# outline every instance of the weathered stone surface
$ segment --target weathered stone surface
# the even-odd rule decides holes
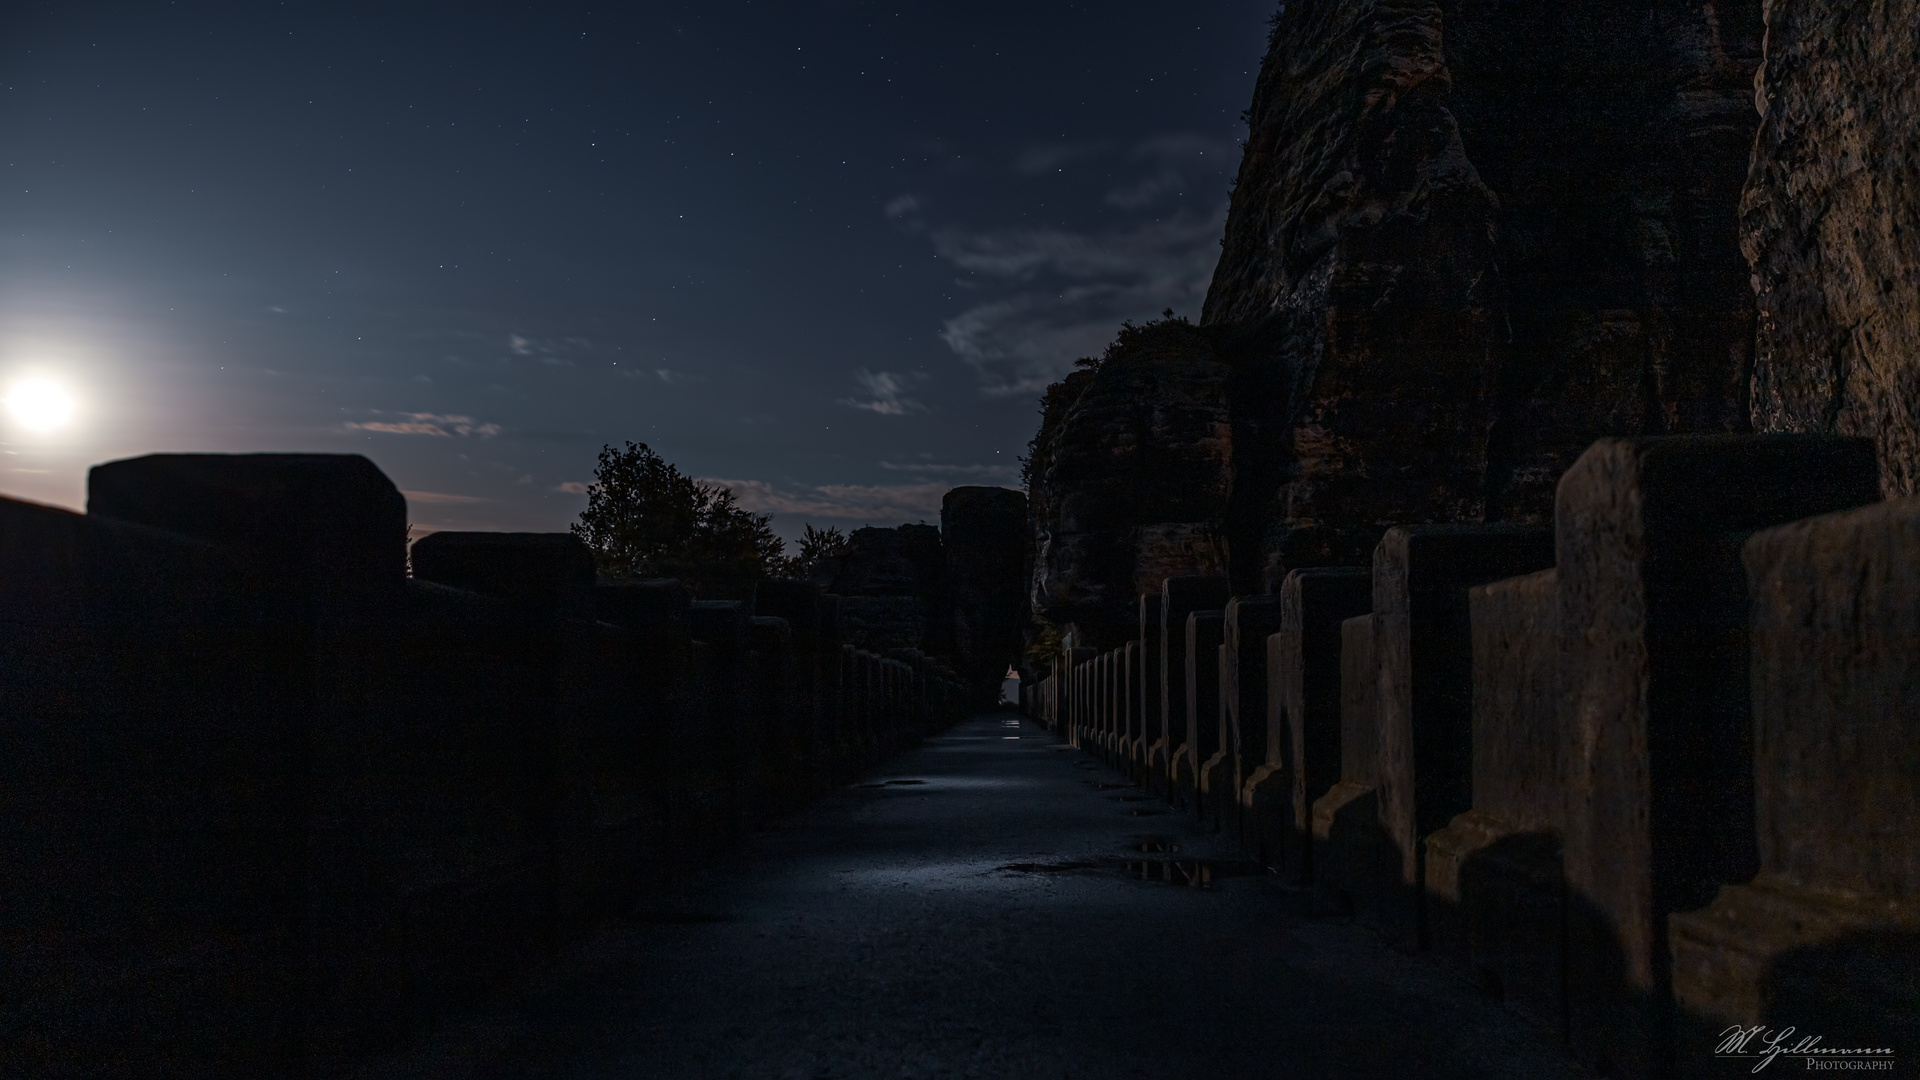
[[[1098,363],[1071,376],[1051,393],[1029,466],[1036,491],[1033,504],[1038,546],[1033,591],[1035,610],[1056,625],[1077,627],[1083,640],[1108,648],[1129,637],[1134,596],[1171,576],[1221,572],[1226,554],[1214,531],[1225,512],[1231,480],[1231,442],[1226,400],[1227,370],[1205,335],[1182,320],[1126,329]]]
[[[1686,1010],[1715,1024],[1795,1024],[1824,1036],[1828,1044],[1909,1047],[1920,1041],[1920,990],[1911,975],[1920,969],[1920,499],[1910,498],[1786,525],[1755,534],[1742,550],[1750,586],[1756,818],[1761,873],[1752,883],[1726,886],[1711,906],[1670,918],[1674,994]]]
[[[1920,251],[1920,153],[1912,134],[1920,119],[1920,58],[1913,43],[1913,9],[1893,0],[1776,0],[1766,5],[1765,59],[1754,89],[1762,119],[1739,215],[1740,238],[1758,295],[1759,317],[1752,409],[1756,429],[1824,432],[1872,437],[1879,451],[1884,491],[1890,496],[1920,493]]]
[[[1249,848],[1271,867],[1284,868],[1300,884],[1311,882],[1311,806],[1340,777],[1341,701],[1341,623],[1371,611],[1371,572],[1357,567],[1296,570],[1286,576],[1280,591],[1280,629],[1267,638],[1268,688],[1264,763],[1246,780],[1242,798],[1254,826]]]
[[[1769,435],[1598,441],[1560,481],[1556,517],[1563,697],[1561,758],[1567,779],[1564,846],[1569,893],[1568,988],[1570,1036],[1584,1058],[1607,1061],[1627,1075],[1649,1075],[1664,1066],[1663,1017],[1670,996],[1665,919],[1669,912],[1705,906],[1719,884],[1746,880],[1756,872],[1752,735],[1747,656],[1747,589],[1738,561],[1739,546],[1753,530],[1874,501],[1879,493],[1872,445],[1863,439]]]
[[[1139,741],[1134,751],[1136,776],[1144,778],[1148,773],[1153,747],[1165,745],[1165,721],[1162,707],[1163,651],[1164,624],[1161,616],[1163,601],[1160,588],[1140,592],[1138,599],[1138,635],[1142,646],[1138,655]]]
[[[1202,811],[1199,788],[1203,770],[1219,748],[1217,739],[1219,707],[1218,652],[1223,636],[1223,612],[1218,610],[1190,611],[1185,618],[1182,687],[1185,699],[1182,711],[1183,736],[1170,761],[1175,795],[1197,814]]]
[[[1379,798],[1380,773],[1378,704],[1380,679],[1375,654],[1379,617],[1368,613],[1341,622],[1339,780],[1311,804],[1313,885],[1316,905],[1323,910],[1355,913],[1374,920],[1386,915],[1389,925],[1404,924],[1407,909],[1405,890],[1398,888],[1400,865],[1399,852],[1382,825]],[[1390,903],[1384,911],[1377,905]]]
[[[1253,773],[1268,761],[1268,638],[1281,628],[1281,599],[1276,596],[1238,596],[1229,600],[1224,610],[1221,691],[1224,726],[1221,743],[1229,771],[1223,773],[1215,791],[1216,811],[1223,823],[1231,818],[1239,829],[1240,794]]]
[[[1559,718],[1559,601],[1556,570],[1545,570],[1471,589],[1473,701],[1472,714],[1473,808],[1428,837],[1425,875],[1432,946],[1474,968],[1482,985],[1495,988],[1509,1007],[1555,1032],[1564,1027],[1562,924],[1564,920],[1559,831],[1563,800]]]
[[[1445,102],[1478,175],[1499,199],[1495,245],[1503,297],[1493,347],[1500,364],[1488,451],[1488,519],[1548,521],[1556,480],[1595,437],[1745,431],[1754,310],[1744,266],[1731,229],[1752,143],[1751,86],[1761,47],[1760,0],[1720,0],[1698,4],[1628,5],[1599,0],[1523,5],[1446,0],[1443,47],[1451,84]]]
[[[1001,487],[962,486],[948,491],[942,500],[941,533],[953,606],[953,652],[959,672],[980,687],[981,708],[995,701],[1006,668],[1019,660],[1022,651],[1021,630],[1027,608],[1026,553],[1031,548],[1027,499],[1023,492]]]
[[[1174,776],[1173,767],[1175,755],[1186,742],[1187,657],[1185,628],[1188,615],[1197,610],[1216,610],[1222,608],[1229,594],[1226,580],[1216,577],[1191,576],[1166,579],[1162,582],[1160,612],[1160,685],[1161,745],[1157,757],[1149,760],[1150,772],[1157,772],[1159,785],[1171,785]]]
[[[439,532],[424,537],[411,546],[414,577],[539,608],[549,613],[583,613],[589,609],[595,584],[595,570],[591,552],[579,538],[569,533]]]
[[[1247,344],[1292,392],[1293,419],[1277,513],[1282,529],[1268,544],[1285,549],[1290,530],[1358,527],[1382,520],[1455,520],[1479,516],[1493,359],[1489,346],[1498,296],[1493,246],[1497,200],[1476,174],[1445,104],[1449,77],[1441,49],[1440,4],[1401,2],[1293,5],[1279,13],[1251,107],[1248,143],[1232,198],[1222,255],[1206,300],[1203,323],[1246,326]]]
[[[1332,4],[1291,4],[1278,13],[1249,114],[1250,131],[1202,321],[1252,393],[1233,396],[1236,475],[1235,508],[1274,497],[1266,473],[1278,466],[1277,503],[1261,546],[1268,582],[1296,567],[1362,562],[1380,522],[1547,519],[1555,478],[1596,436],[1745,430],[1754,310],[1731,229],[1753,126],[1745,101],[1759,46],[1758,0],[1638,8],[1597,0],[1521,5],[1462,0],[1362,0]]]
[[[1549,566],[1554,558],[1554,536],[1550,529],[1516,525],[1440,525],[1390,528],[1376,550],[1373,575],[1374,651],[1378,674],[1376,775],[1382,823],[1393,839],[1401,861],[1399,887],[1418,893],[1423,881],[1424,838],[1473,806],[1473,647],[1468,592],[1472,586]],[[1399,929],[1410,938],[1425,940],[1418,910],[1415,923]]]
[[[404,499],[388,478],[366,458],[354,455],[257,454],[156,454],[97,465],[89,471],[88,513],[164,529],[249,554],[269,576],[270,583],[329,607],[349,607],[371,601],[396,602],[404,590],[407,518]]]

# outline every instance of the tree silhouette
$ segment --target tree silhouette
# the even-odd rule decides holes
[[[686,476],[645,445],[627,442],[624,450],[605,445],[600,453],[586,508],[571,529],[593,552],[600,573],[618,579],[677,577],[702,598],[744,598],[757,578],[785,569],[784,543],[770,531],[771,515],[751,513],[739,507],[730,489]]]

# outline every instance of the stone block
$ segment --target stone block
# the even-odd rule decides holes
[[[596,579],[592,553],[579,538],[568,533],[440,532],[421,538],[410,548],[414,578],[504,599],[545,614],[588,614],[591,610]]]
[[[1171,791],[1176,773],[1174,759],[1186,742],[1186,681],[1188,666],[1185,628],[1188,615],[1197,610],[1217,610],[1223,608],[1229,594],[1227,580],[1222,577],[1189,576],[1165,579],[1162,584],[1160,610],[1160,690],[1159,709],[1161,730],[1159,734],[1165,745],[1149,766],[1156,790]]]
[[[346,611],[370,603],[398,603],[405,582],[407,514],[404,498],[372,462],[358,455],[284,454],[156,454],[97,465],[89,471],[88,513],[149,526],[247,553],[260,566],[268,586],[330,610]]]
[[[1172,764],[1173,791],[1198,816],[1203,810],[1199,787],[1202,770],[1218,750],[1218,716],[1219,708],[1218,651],[1222,642],[1224,617],[1223,610],[1190,611],[1185,621],[1183,690],[1185,695],[1184,724],[1185,732],[1181,747],[1176,749]]]
[[[1417,901],[1423,885],[1424,838],[1472,807],[1473,749],[1472,729],[1473,651],[1468,590],[1475,585],[1545,568],[1553,564],[1553,532],[1545,528],[1513,525],[1434,525],[1390,528],[1375,551],[1373,581],[1374,649],[1379,678],[1377,772],[1381,819],[1399,854],[1401,866],[1397,890],[1407,890]],[[1393,935],[1424,943],[1423,906],[1415,902],[1410,925],[1392,928]]]
[[[1231,598],[1224,609],[1221,685],[1224,731],[1220,738],[1227,764],[1214,793],[1218,804],[1214,811],[1225,828],[1230,822],[1237,836],[1242,829],[1241,794],[1252,774],[1267,762],[1268,638],[1280,628],[1280,599],[1276,596],[1243,596]]]
[[[1138,633],[1141,646],[1137,658],[1139,669],[1137,684],[1138,741],[1134,753],[1134,774],[1137,779],[1144,779],[1153,773],[1153,763],[1163,758],[1166,745],[1165,721],[1161,706],[1163,672],[1161,658],[1163,647],[1162,597],[1159,591],[1138,594]],[[1163,763],[1158,772],[1164,776]]]
[[[1353,914],[1382,929],[1396,945],[1412,946],[1406,927],[1412,924],[1415,901],[1400,879],[1402,864],[1397,844],[1387,829],[1380,793],[1383,773],[1379,708],[1381,677],[1376,654],[1382,619],[1377,613],[1345,619],[1341,624],[1340,779],[1312,804],[1314,900],[1320,909]]]
[[[1719,884],[1749,880],[1756,871],[1753,740],[1749,671],[1747,584],[1739,562],[1740,545],[1757,529],[1874,502],[1879,492],[1872,445],[1864,440],[1811,436],[1769,435],[1600,440],[1560,479],[1555,518],[1560,607],[1565,859],[1568,888],[1568,1033],[1579,1055],[1629,1076],[1650,1075],[1667,1067],[1670,994],[1666,916],[1710,903]]]
[[[1557,571],[1548,570],[1478,586],[1470,591],[1473,649],[1473,808],[1427,838],[1426,884],[1431,945],[1465,964],[1513,1010],[1558,1033],[1564,1025],[1560,824],[1563,798],[1559,748],[1558,613]]]
[[[1242,796],[1253,827],[1248,848],[1270,866],[1281,867],[1300,885],[1311,882],[1311,805],[1339,779],[1342,720],[1342,623],[1371,611],[1371,571],[1356,567],[1297,569],[1284,578],[1279,591],[1281,626],[1267,641],[1268,688],[1266,711],[1265,761],[1247,781]]]
[[[727,600],[693,601],[688,612],[694,639],[715,646],[733,649],[746,648],[751,615],[745,602]]]
[[[1920,497],[1790,523],[1755,534],[1742,549],[1749,584],[1756,839],[1761,870],[1751,883],[1725,886],[1706,909],[1675,914],[1669,919],[1674,995],[1687,1014],[1714,1031],[1731,1024],[1796,1025],[1832,1046],[1892,1047],[1905,1056],[1920,1043],[1920,814]]]

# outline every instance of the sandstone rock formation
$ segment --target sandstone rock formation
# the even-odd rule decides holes
[[[1920,57],[1911,5],[1881,0],[1777,0],[1767,5],[1766,52],[1754,102],[1762,115],[1738,225],[1760,304],[1752,418],[1759,429],[1864,435],[1876,439],[1888,496],[1920,492],[1920,210],[1920,145],[1913,134],[1920,119]]]
[[[1589,0],[1544,6],[1418,0],[1282,5],[1249,115],[1251,132],[1203,322],[1238,337],[1243,365],[1275,368],[1271,383],[1291,388],[1291,432],[1277,446],[1285,461],[1266,552],[1276,568],[1315,551],[1301,531],[1334,534],[1317,554],[1351,557],[1395,521],[1545,520],[1557,475],[1597,436],[1743,429],[1752,319],[1730,221],[1746,163],[1745,85],[1758,58],[1758,11],[1755,2],[1643,8]]]
[[[1100,361],[1090,361],[1050,391],[1028,464],[1036,542],[1032,600],[1036,613],[1060,627],[1077,630],[1076,643],[1112,646],[1131,636],[1136,619],[1136,596],[1172,576],[1221,573],[1228,559],[1220,533],[1232,484],[1233,462],[1227,399],[1228,366],[1219,359],[1208,336],[1182,319],[1126,328]]]

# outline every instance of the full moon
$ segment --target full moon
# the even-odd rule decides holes
[[[75,400],[62,386],[45,379],[29,379],[17,383],[10,389],[5,404],[8,412],[19,425],[34,431],[50,431],[65,425],[72,417],[75,410]]]

